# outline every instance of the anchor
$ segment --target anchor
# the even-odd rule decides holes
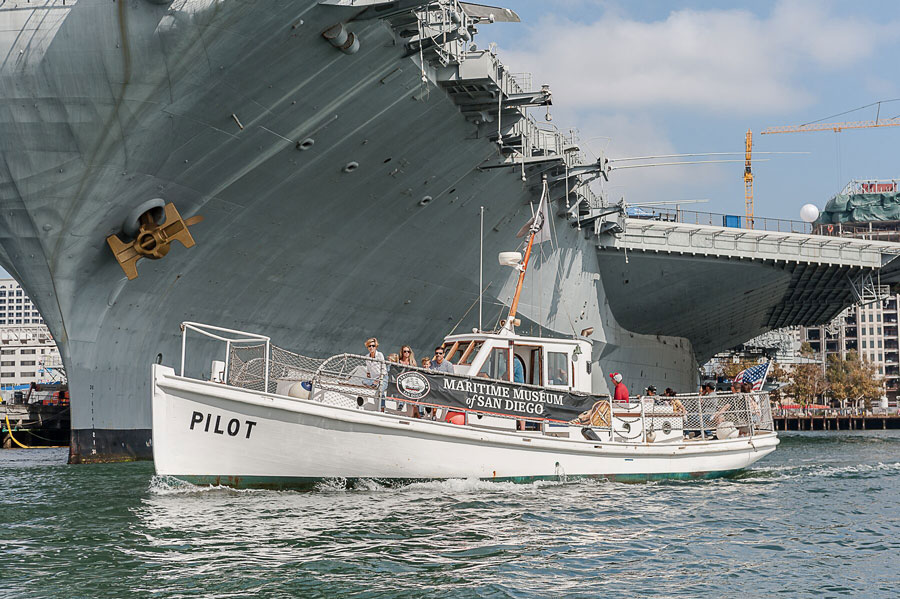
[[[142,212],[138,217],[136,231],[133,241],[123,242],[116,233],[108,236],[106,240],[116,259],[129,280],[138,278],[137,263],[141,258],[160,259],[167,255],[173,241],[179,241],[187,248],[194,246],[195,242],[188,228],[202,221],[203,217],[199,215],[186,219],[182,218],[173,203],[166,203],[162,212],[158,206]],[[129,229],[126,221],[126,235]]]

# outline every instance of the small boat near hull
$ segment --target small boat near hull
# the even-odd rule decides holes
[[[306,488],[328,479],[372,479],[395,482],[464,478],[523,482],[545,479],[554,480],[590,477],[627,481],[716,477],[736,473],[774,451],[779,441],[773,432],[726,439],[684,440],[662,443],[619,443],[555,437],[542,434],[492,430],[332,405],[179,376],[169,366],[153,365],[153,451],[157,474],[196,483],[265,488]]]

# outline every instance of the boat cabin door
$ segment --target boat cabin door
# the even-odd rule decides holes
[[[543,348],[535,345],[525,345],[516,343],[513,350],[514,368],[514,381],[539,386],[543,385]]]

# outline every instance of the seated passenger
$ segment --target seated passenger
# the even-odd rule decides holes
[[[430,369],[431,367],[431,359],[427,357],[423,357],[421,361],[421,367],[423,368]]]
[[[522,359],[518,356],[514,356],[514,382],[519,383],[525,383],[524,364],[523,366]]]
[[[455,370],[452,364],[444,359],[444,351],[443,346],[438,346],[435,350],[434,357],[430,368],[435,371],[453,374]]]
[[[657,390],[655,386],[651,385],[647,387],[646,392],[646,396],[651,397],[657,396]]]

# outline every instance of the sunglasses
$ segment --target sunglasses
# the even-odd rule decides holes
[[[402,353],[411,353],[411,350],[402,350]]]
[[[378,346],[375,344],[370,344],[366,346],[369,348],[374,348]]]

